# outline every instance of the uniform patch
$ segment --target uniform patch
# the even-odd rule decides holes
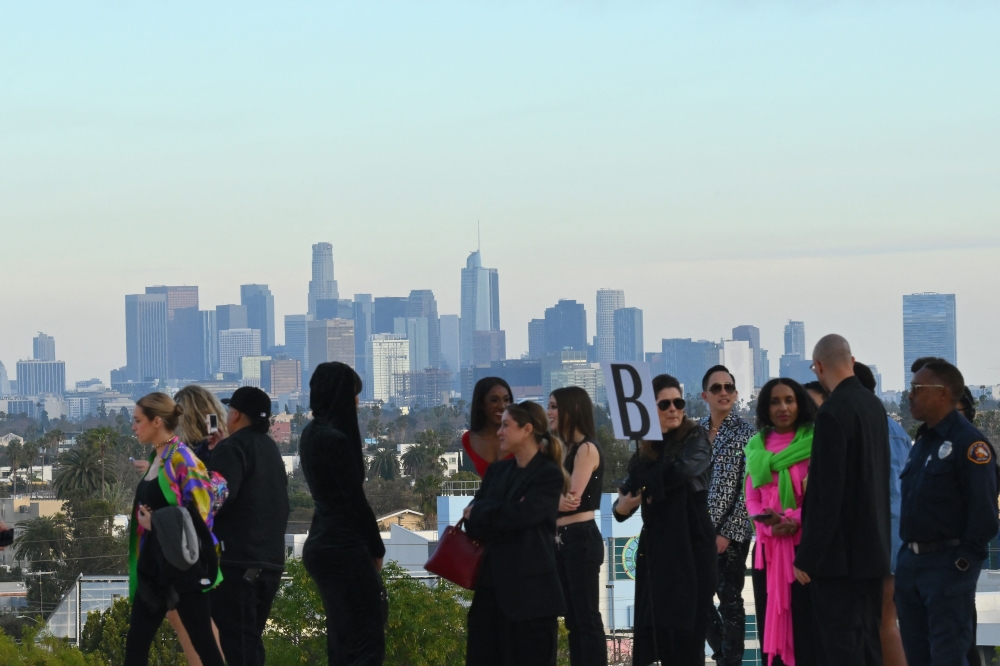
[[[946,441],[939,447],[938,454],[939,459],[944,459],[951,455],[953,449],[951,441]]]
[[[973,443],[968,450],[968,456],[969,460],[977,464],[984,464],[989,463],[992,459],[992,451],[988,444],[982,441]]]

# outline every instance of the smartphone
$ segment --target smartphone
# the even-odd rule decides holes
[[[761,514],[751,515],[750,518],[755,521],[760,522],[769,518],[773,515],[769,513],[764,513],[766,514]]]
[[[137,461],[134,459],[135,458],[130,456],[129,459],[129,461],[133,463]]]
[[[206,417],[206,423],[209,435],[218,432],[218,416],[215,414],[208,414]]]
[[[627,479],[612,480],[612,482],[616,488],[617,487],[622,494],[628,495],[632,495],[636,492],[632,488],[627,485]]]

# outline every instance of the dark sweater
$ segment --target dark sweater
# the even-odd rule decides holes
[[[290,510],[288,500],[286,472],[278,447],[267,434],[255,432],[249,427],[240,430],[218,444],[212,452],[208,468],[221,474],[227,482],[229,494],[215,517],[213,531],[222,546],[221,565],[242,568],[257,568],[281,571],[284,567],[285,553],[285,534]]]

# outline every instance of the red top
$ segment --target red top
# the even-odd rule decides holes
[[[478,475],[482,478],[484,477],[487,469],[491,463],[486,460],[474,451],[471,445],[470,431],[466,431],[463,435],[461,441],[464,449],[466,453],[472,461]],[[504,459],[512,457],[508,456]]]

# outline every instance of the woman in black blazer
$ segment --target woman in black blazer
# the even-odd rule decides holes
[[[547,416],[538,404],[526,401],[510,405],[504,413],[499,433],[501,454],[515,457],[493,463],[488,469],[483,484],[464,513],[468,535],[484,543],[485,551],[468,620],[467,666],[555,666],[557,645],[557,617],[564,614],[565,606],[555,562],[556,519],[560,497],[568,485],[568,479],[562,467],[562,442],[548,431]]]

